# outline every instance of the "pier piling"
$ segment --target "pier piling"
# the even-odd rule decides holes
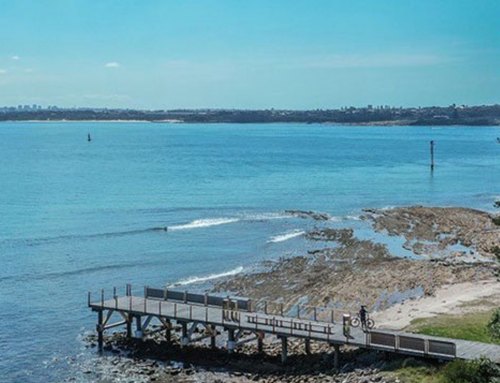
[[[286,363],[287,359],[288,347],[287,337],[283,337],[285,336],[281,337],[282,348],[281,355],[281,361],[282,363]]]
[[[307,355],[311,354],[310,343],[310,339],[306,338],[305,341],[305,351]]]
[[[171,342],[171,324],[170,320],[167,319],[166,322],[166,330],[165,335],[167,343],[170,344]]]
[[[334,368],[338,370],[339,366],[340,349],[340,345],[336,344],[334,344]]]
[[[136,330],[135,337],[138,338],[142,338],[143,333],[142,330],[142,324],[141,317],[142,316],[138,315],[135,317],[136,321]]]
[[[129,340],[132,336],[132,324],[133,318],[132,314],[125,314],[127,319],[126,324],[126,335]]]
[[[258,335],[257,333],[257,343],[258,353],[261,354],[263,353],[263,341],[264,335],[263,333],[259,333]]]
[[[96,328],[98,335],[98,350],[101,351],[103,350],[103,330],[104,332],[103,325],[103,312],[104,311],[100,310],[98,312],[98,322]]]
[[[229,328],[226,330],[228,331],[228,335],[227,348],[229,353],[230,353],[234,352],[235,346],[235,331],[236,330]]]
[[[188,345],[189,343],[188,331],[187,326],[187,322],[182,322],[182,332],[181,343],[181,347],[184,347]]]
[[[217,331],[215,326],[213,325],[211,325],[210,328],[211,333],[210,342],[211,348],[214,349],[216,348],[216,339]]]

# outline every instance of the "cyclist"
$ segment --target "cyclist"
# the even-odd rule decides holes
[[[359,311],[359,316],[362,328],[365,329],[367,328],[367,317],[368,311],[366,310],[366,306],[362,305],[360,310]]]

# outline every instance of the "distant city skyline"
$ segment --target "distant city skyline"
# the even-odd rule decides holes
[[[67,107],[96,107],[145,109],[206,108],[263,109],[321,109],[369,105],[420,106],[460,104],[475,105],[500,103],[500,87],[500,1],[351,1],[205,1],[156,1],[140,2],[127,0],[92,2],[81,0],[68,1],[0,0],[0,106],[35,105]]]

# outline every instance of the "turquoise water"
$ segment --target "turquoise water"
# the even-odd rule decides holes
[[[382,207],[414,204],[467,206],[491,210],[493,198],[500,195],[500,145],[496,143],[500,128],[490,127],[348,127],[297,124],[243,125],[218,124],[214,125],[129,123],[1,123],[0,128],[0,300],[3,328],[0,334],[0,375],[8,382],[43,382],[63,380],[78,369],[78,361],[93,355],[84,349],[80,337],[95,326],[95,317],[86,307],[86,291],[132,283],[139,292],[144,284],[159,286],[181,282],[184,286],[201,289],[213,275],[249,270],[261,260],[302,253],[311,246],[299,233],[314,226],[316,222],[291,217],[283,212],[287,209],[317,210],[347,222],[365,207]],[[429,142],[436,140],[436,169],[432,175],[429,170]],[[88,131],[92,134],[93,142],[86,141]]]

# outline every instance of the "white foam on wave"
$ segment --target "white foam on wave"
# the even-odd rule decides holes
[[[220,225],[233,223],[243,221],[259,221],[290,218],[290,215],[279,213],[262,213],[258,214],[254,214],[244,215],[237,217],[222,217],[218,218],[198,219],[185,224],[174,225],[168,227],[168,231],[185,230],[203,228]]]
[[[266,242],[271,243],[276,243],[283,242],[296,237],[301,236],[305,234],[305,231],[298,230],[294,230],[294,231],[274,236],[273,236]]]
[[[331,216],[328,220],[328,221],[335,222],[342,222],[343,218],[341,217],[335,216]]]
[[[194,276],[183,279],[166,287],[170,288],[178,286],[183,286],[195,283],[204,282],[215,279],[231,276],[241,273],[245,269],[241,266],[223,273],[215,274],[211,274],[207,276]]]
[[[358,215],[359,216],[352,215],[348,215],[343,218],[343,219],[349,221],[360,221],[362,220],[360,216]]]
[[[193,221],[186,224],[175,225],[173,226],[169,226],[168,229],[173,231],[178,230],[183,230],[208,227],[232,223],[240,221],[240,218],[212,218],[210,219],[198,219]]]
[[[294,217],[290,214],[282,213],[258,213],[256,214],[252,214],[246,215],[241,219],[246,221],[255,220],[263,220],[284,219],[290,218]]]

